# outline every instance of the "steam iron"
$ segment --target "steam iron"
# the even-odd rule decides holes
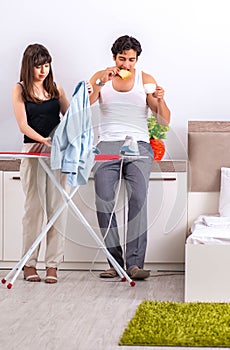
[[[140,155],[137,142],[130,136],[126,136],[125,141],[120,150],[120,154],[123,156],[138,156]]]

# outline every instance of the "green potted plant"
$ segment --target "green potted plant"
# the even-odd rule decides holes
[[[153,114],[152,114],[147,118],[148,124],[149,137],[150,139],[150,144],[153,150],[154,154],[154,160],[160,160],[163,158],[165,151],[165,145],[162,139],[166,139],[166,134],[169,130],[169,126],[165,126],[161,125],[157,122],[157,120]]]

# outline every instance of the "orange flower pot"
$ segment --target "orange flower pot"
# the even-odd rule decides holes
[[[165,153],[165,146],[164,142],[160,139],[152,139],[151,137],[150,142],[150,144],[153,150],[154,154],[154,160],[161,160],[163,157]]]

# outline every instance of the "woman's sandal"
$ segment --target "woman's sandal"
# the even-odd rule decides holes
[[[39,276],[35,267],[32,267],[24,266],[23,271],[24,269],[24,279],[29,282],[40,282],[41,280],[40,276]]]
[[[57,278],[57,268],[50,267],[46,269],[46,274],[45,283],[47,283],[52,284],[57,283],[58,279]]]

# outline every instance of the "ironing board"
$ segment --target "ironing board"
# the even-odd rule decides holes
[[[77,191],[79,187],[74,187],[69,195],[56,179],[53,173],[47,164],[45,160],[49,159],[50,155],[49,153],[42,153],[30,152],[26,153],[20,152],[0,152],[0,159],[18,159],[31,158],[38,159],[42,167],[56,187],[60,192],[63,198],[63,204],[61,205],[42,230],[41,232],[32,245],[22,258],[13,268],[2,280],[3,285],[7,282],[7,288],[11,289],[18,276],[22,270],[27,261],[33,252],[40,243],[54,223],[58,218],[66,207],[69,205],[76,214],[89,233],[103,251],[110,262],[120,277],[122,282],[128,281],[131,287],[135,286],[135,282],[130,278],[124,269],[123,269],[109,252],[106,247],[104,243],[98,236],[87,221],[75,204],[72,199],[74,195]],[[123,157],[119,155],[110,154],[102,155],[104,154],[99,154],[95,156],[95,161],[106,161],[117,160]]]

